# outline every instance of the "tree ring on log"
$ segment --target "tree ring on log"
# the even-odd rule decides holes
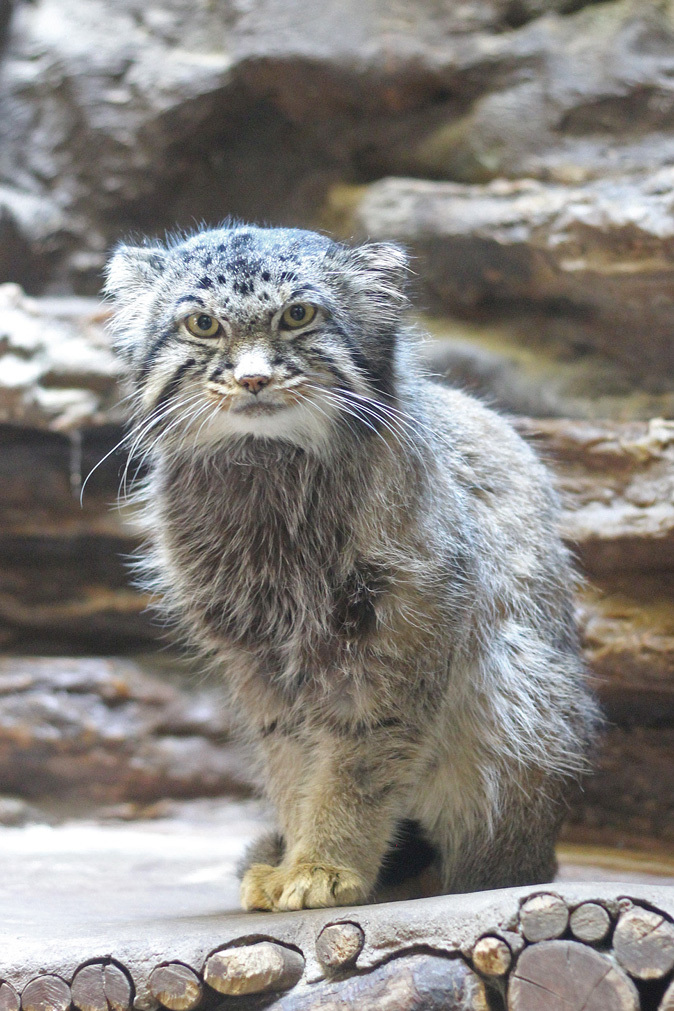
[[[625,970],[633,977],[642,980],[654,980],[664,978],[674,967],[674,925],[662,914],[639,906],[635,906],[622,913],[616,926],[613,938],[613,946],[616,957]]]
[[[149,978],[149,987],[152,994],[162,1005],[172,1011],[191,1011],[198,1006],[203,998],[203,984],[197,973],[190,967],[180,962],[169,962],[154,969]]]
[[[571,914],[569,923],[571,931],[578,940],[591,944],[599,943],[605,939],[610,929],[611,923],[610,917],[606,909],[598,903],[592,902],[585,902],[578,906]]]
[[[364,942],[364,932],[358,924],[349,921],[345,921],[326,925],[321,931],[316,941],[316,955],[322,967],[328,972],[332,972],[354,965],[363,948]]]
[[[20,999],[19,995],[12,985],[3,980],[0,984],[0,1011],[19,1011],[20,1007]]]
[[[23,1011],[67,1011],[72,1002],[70,986],[60,977],[52,974],[43,974],[30,981],[23,990],[21,997],[21,1004]]]
[[[629,977],[607,957],[579,942],[554,940],[539,943],[526,948],[519,958],[508,984],[508,1011],[579,1011],[640,1011],[639,996],[635,985]]]
[[[134,989],[128,973],[119,965],[106,959],[86,964],[76,971],[71,984],[72,999],[74,1006],[82,1011],[128,1011],[134,1000]]]
[[[487,935],[481,938],[476,942],[472,952],[472,959],[474,967],[483,975],[497,977],[505,976],[510,968],[512,961],[512,953],[510,948],[504,940],[496,936]]]
[[[568,925],[569,913],[565,902],[560,896],[550,893],[546,893],[533,896],[524,902],[520,911],[520,925],[525,938],[532,943],[559,938],[565,931]]]

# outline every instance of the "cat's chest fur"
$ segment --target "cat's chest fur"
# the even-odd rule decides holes
[[[171,579],[177,580],[191,620],[198,623],[211,635],[253,651],[276,655],[277,662],[289,662],[291,654],[304,654],[307,662],[334,660],[341,647],[372,634],[376,623],[376,602],[386,590],[387,579],[383,566],[357,548],[354,535],[356,506],[344,481],[301,452],[258,453],[251,457],[224,455],[206,468],[192,466],[189,462],[175,463],[161,473],[159,489],[164,536],[171,559]]]

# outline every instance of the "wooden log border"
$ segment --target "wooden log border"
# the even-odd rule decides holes
[[[595,899],[572,903],[553,891],[540,891],[522,899],[513,929],[485,931],[463,956],[403,947],[373,965],[359,969],[358,961],[367,933],[355,916],[317,926],[313,952],[305,952],[271,936],[244,937],[213,949],[199,967],[176,961],[159,962],[150,969],[147,989],[159,1011],[194,1011],[228,1007],[246,1010],[250,1007],[295,1011],[334,1007],[350,1011],[395,999],[398,1011],[423,1011],[442,1007],[448,1011],[542,1011],[661,1011],[674,1011],[674,920],[649,904],[630,899]],[[0,975],[0,1011],[132,1011],[137,990],[128,968],[109,956],[80,964],[70,979],[47,971],[29,980],[20,992]],[[293,991],[305,976],[307,956],[323,969],[323,977]]]

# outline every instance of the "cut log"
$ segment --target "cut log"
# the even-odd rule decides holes
[[[527,940],[531,942],[536,942],[558,938],[563,934],[567,927],[569,915],[568,909],[564,901],[558,895],[550,894],[541,894],[532,897],[523,904],[520,913],[520,923],[522,931]]]
[[[504,940],[495,936],[485,936],[478,941],[473,949],[472,956],[473,966],[482,974],[488,976],[501,977],[505,975],[510,968],[512,960],[511,950]]]
[[[642,980],[652,980],[664,978],[674,967],[674,925],[661,914],[641,907],[634,907],[621,914],[614,933],[613,946],[616,957],[625,970],[633,977]]]
[[[484,982],[461,960],[421,954],[395,958],[367,973],[338,982],[323,983],[313,987],[310,992],[288,994],[274,1004],[274,1011],[383,1011],[477,1011],[489,1011]]]
[[[7,982],[0,982],[0,1011],[19,1011],[20,1005],[20,999],[19,995],[12,985]]]
[[[24,989],[21,996],[22,1011],[67,1011],[71,1004],[71,990],[67,983],[57,975],[45,974],[31,980]]]
[[[76,972],[71,984],[72,998],[73,1004],[82,1011],[128,1011],[133,1002],[133,988],[129,977],[123,969],[113,963],[105,962],[96,962],[84,966]]]
[[[351,922],[344,922],[326,925],[318,936],[316,944],[316,955],[323,969],[329,973],[355,964],[364,944],[364,933],[360,926]]]
[[[625,973],[607,958],[592,949],[573,941],[548,941],[528,947],[519,958],[508,984],[508,1011],[639,1011],[640,1005],[638,993],[634,984]]]
[[[205,981],[214,989],[223,994],[236,995],[282,991],[293,987],[302,976],[305,964],[303,956],[293,949],[272,941],[262,941],[253,944],[229,948],[216,952],[207,959],[204,974]]]
[[[574,937],[583,942],[592,944],[601,942],[608,934],[610,927],[610,917],[605,908],[597,903],[587,902],[577,907],[570,916],[570,927]]]
[[[203,997],[203,985],[198,975],[188,966],[179,962],[173,962],[155,968],[149,977],[149,985],[151,993],[163,1006],[173,1011],[191,1011],[198,1006]]]

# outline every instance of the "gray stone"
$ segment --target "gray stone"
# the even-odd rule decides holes
[[[18,254],[12,262],[0,263],[0,276],[37,288],[75,283],[80,290],[97,288],[106,246],[127,228],[157,229],[202,218],[216,220],[227,214],[305,223],[314,220],[329,184],[344,179],[370,179],[395,172],[479,182],[499,175],[550,178],[565,182],[668,164],[672,157],[671,26],[667,10],[655,0],[595,4],[581,0],[471,0],[462,4],[349,2],[339,8],[265,0],[246,6],[229,3],[196,6],[183,0],[148,7],[129,0],[111,5],[99,0],[41,0],[16,7],[1,91],[0,181],[4,181],[3,218]]]
[[[666,168],[639,178],[602,179],[575,186],[532,180],[499,180],[483,185],[388,178],[361,190],[347,217],[357,234],[397,240],[412,247],[425,298],[435,308],[479,319],[519,314],[532,320],[540,336],[558,340],[565,337],[559,321],[566,322],[566,339],[571,352],[591,348],[649,382],[652,392],[671,391],[674,368],[674,298],[670,295],[674,271],[669,250],[674,234],[674,214],[671,201],[674,169]]]

